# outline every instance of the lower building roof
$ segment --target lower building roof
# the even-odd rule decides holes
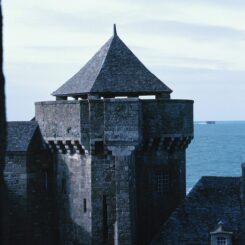
[[[29,146],[32,139],[36,130],[37,130],[38,124],[34,121],[13,121],[11,122],[7,122],[7,144],[6,151],[9,152],[24,152],[28,151]]]
[[[165,224],[161,227],[160,231],[153,240],[151,244],[154,245],[159,244],[170,245],[188,245],[193,244],[206,245],[210,244],[210,232],[216,228],[219,221],[224,223],[225,230],[233,232],[235,240],[240,244],[239,242],[245,234],[245,218],[243,212],[243,206],[241,200],[240,190],[241,184],[241,177],[202,177],[189,194],[182,205],[174,211]]]

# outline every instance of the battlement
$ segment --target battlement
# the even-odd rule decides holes
[[[71,152],[81,152],[90,151],[92,144],[97,141],[102,141],[106,146],[115,145],[130,145],[137,146],[146,142],[162,142],[167,140],[171,142],[180,137],[186,143],[193,135],[193,101],[189,100],[170,100],[166,99],[148,100],[142,100],[138,98],[116,99],[102,99],[62,101],[36,102],[36,119],[45,139],[51,146],[54,150],[56,148],[62,152],[66,149]],[[73,151],[71,145],[77,145]]]

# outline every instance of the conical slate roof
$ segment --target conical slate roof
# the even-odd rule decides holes
[[[54,92],[51,95],[63,97],[70,96],[77,96],[86,94],[115,95],[149,95],[166,93],[169,94],[173,91],[169,88],[146,68],[117,35],[115,27],[114,28],[114,34],[94,56],[88,61],[86,65],[64,84]]]

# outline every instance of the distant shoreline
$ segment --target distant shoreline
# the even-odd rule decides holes
[[[233,120],[229,121],[219,121],[211,120],[209,121],[194,121],[194,124],[203,125],[208,125],[223,124],[245,124],[245,120],[237,120],[231,121]]]

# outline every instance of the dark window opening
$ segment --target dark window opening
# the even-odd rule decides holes
[[[104,145],[103,141],[96,141],[95,144],[95,154],[99,155],[103,155],[104,153]]]
[[[64,178],[62,178],[61,189],[61,193],[66,194],[66,179]]]
[[[105,195],[103,195],[103,241],[106,242],[107,242],[108,238],[108,216],[107,203],[107,199]]]
[[[44,174],[44,187],[47,192],[48,189],[48,174],[46,171]]]
[[[169,191],[169,175],[168,173],[159,171],[160,172],[156,172],[155,177],[155,191],[159,194],[165,193]]]
[[[53,189],[51,188],[53,188],[52,183],[52,177],[51,173],[52,174],[50,169],[44,169],[43,176],[43,182],[42,184],[43,190],[47,192],[47,193],[51,193]]]
[[[85,214],[87,211],[87,206],[86,199],[84,199],[83,202],[83,208]]]

